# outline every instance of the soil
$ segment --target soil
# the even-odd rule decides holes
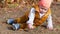
[[[25,30],[16,30],[18,31],[9,30],[8,27],[11,26],[3,22],[5,21],[9,18],[17,18],[22,16],[23,14],[24,16],[24,10],[27,10],[27,8],[23,10],[18,9],[20,8],[13,9],[15,8],[0,8],[0,34],[60,34],[60,13],[59,15],[60,11],[60,4],[56,3],[58,4],[55,4],[51,6],[52,14],[53,21],[54,29],[55,30],[51,31],[45,28],[40,26],[33,30],[27,30],[29,31]],[[29,8],[29,10],[30,10],[30,9]]]

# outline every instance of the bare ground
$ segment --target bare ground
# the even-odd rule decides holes
[[[25,13],[23,12],[24,10],[23,11],[18,9],[12,9],[14,8],[10,9],[3,9],[5,8],[1,9],[0,7],[0,34],[60,34],[60,13],[59,15],[60,11],[60,5],[58,4],[56,5],[54,5],[51,7],[52,11],[53,21],[54,29],[55,30],[51,31],[43,27],[40,27],[40,26],[37,28],[33,30],[26,31],[22,30],[12,31],[14,30],[10,30],[6,27],[9,27],[9,25],[2,22],[8,19],[9,18],[16,18],[21,16]],[[27,9],[26,8],[26,10],[27,10]]]

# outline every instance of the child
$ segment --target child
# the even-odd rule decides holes
[[[53,0],[40,0],[39,3],[39,11],[36,12],[39,12],[40,18],[42,18],[48,10],[49,9],[51,4]],[[31,9],[31,10],[28,17],[29,17],[29,20],[27,22],[29,30],[30,29],[34,29],[33,23],[34,24],[33,22],[35,17],[35,13],[36,9],[34,7],[32,8]],[[51,14],[49,14],[47,19],[47,23],[48,23],[47,27],[49,30],[53,30],[52,18]]]

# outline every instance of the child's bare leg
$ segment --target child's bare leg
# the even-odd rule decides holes
[[[33,8],[31,8],[31,10],[28,17],[29,17],[29,20],[27,21],[28,27],[29,29],[33,29],[34,27],[33,28],[33,23],[35,16],[35,9]]]

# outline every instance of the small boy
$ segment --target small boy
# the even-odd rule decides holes
[[[42,18],[42,15],[43,17],[48,10],[49,9],[51,4],[53,0],[40,0],[39,3],[39,11],[36,12],[39,12],[40,18]],[[36,11],[34,7],[32,8],[31,9],[31,10],[28,17],[29,17],[29,20],[27,22],[29,30],[30,29],[34,29],[33,23],[34,24],[33,22],[35,17],[35,11]],[[48,23],[47,27],[49,30],[53,30],[52,18],[51,14],[49,14],[47,19],[47,23]]]

